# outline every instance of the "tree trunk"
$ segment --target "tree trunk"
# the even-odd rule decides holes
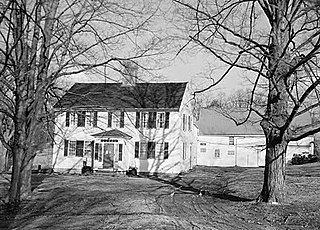
[[[264,174],[264,181],[263,188],[260,195],[257,199],[258,202],[279,203],[283,201],[285,197],[285,179],[286,151],[288,143],[284,141],[273,143],[267,137],[266,162]]]

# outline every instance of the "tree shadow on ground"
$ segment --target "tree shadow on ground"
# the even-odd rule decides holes
[[[227,189],[229,188],[222,187],[218,188],[214,190],[210,189],[211,190],[206,190],[201,188],[197,188],[191,185],[195,181],[193,181],[186,183],[184,180],[182,183],[181,179],[182,179],[179,175],[171,179],[164,178],[160,178],[160,177],[156,175],[151,175],[153,176],[147,176],[149,179],[157,181],[161,183],[173,186],[178,189],[182,191],[193,192],[191,193],[197,194],[201,196],[209,196],[213,198],[218,198],[218,199],[231,201],[238,202],[247,202],[255,200],[236,196],[229,193],[233,193],[233,191],[229,190]]]
[[[0,230],[9,229],[12,223],[13,223],[16,216],[24,205],[27,203],[26,201],[19,204],[10,204],[6,203],[2,200],[1,199],[0,206]],[[47,177],[48,177],[48,174],[32,174],[31,179],[31,191],[32,191],[42,184],[43,180]],[[10,183],[9,179],[8,181],[0,183],[2,193],[0,198],[3,200],[8,192],[10,184]]]

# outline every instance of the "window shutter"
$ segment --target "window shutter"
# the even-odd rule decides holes
[[[168,129],[169,127],[169,122],[170,114],[171,113],[167,112],[165,114],[165,129]]]
[[[139,158],[139,142],[135,142],[135,158]]]
[[[152,112],[149,112],[148,115],[148,127],[149,129],[152,128]]]
[[[66,122],[65,120],[66,127],[69,127],[70,125],[70,112],[66,112]]]
[[[164,159],[168,159],[169,155],[169,144],[170,143],[166,142],[164,144]]]
[[[121,161],[122,161],[123,149],[123,144],[119,144],[119,155],[118,160]]]
[[[64,142],[64,156],[68,156],[68,140],[65,139]]]
[[[136,112],[136,121],[135,126],[136,128],[140,128],[140,112]]]
[[[98,113],[97,111],[94,112],[93,121],[93,127],[97,127],[97,123]]]
[[[108,125],[106,126],[111,127],[112,127],[112,112],[108,112]]]
[[[120,128],[123,128],[124,126],[124,112],[121,112],[120,117]]]

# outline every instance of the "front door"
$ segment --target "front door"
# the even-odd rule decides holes
[[[114,164],[114,144],[105,143],[104,145],[103,160],[103,168],[113,168]]]

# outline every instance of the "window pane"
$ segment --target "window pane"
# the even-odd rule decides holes
[[[91,142],[89,141],[85,141],[85,149],[84,154],[87,156],[91,156],[92,149]]]
[[[142,128],[147,128],[148,126],[148,113],[144,112],[143,114],[142,112]]]
[[[183,131],[186,131],[186,116],[187,115],[183,114]]]
[[[93,127],[97,127],[97,123],[98,113],[96,110],[94,113],[93,111]]]

